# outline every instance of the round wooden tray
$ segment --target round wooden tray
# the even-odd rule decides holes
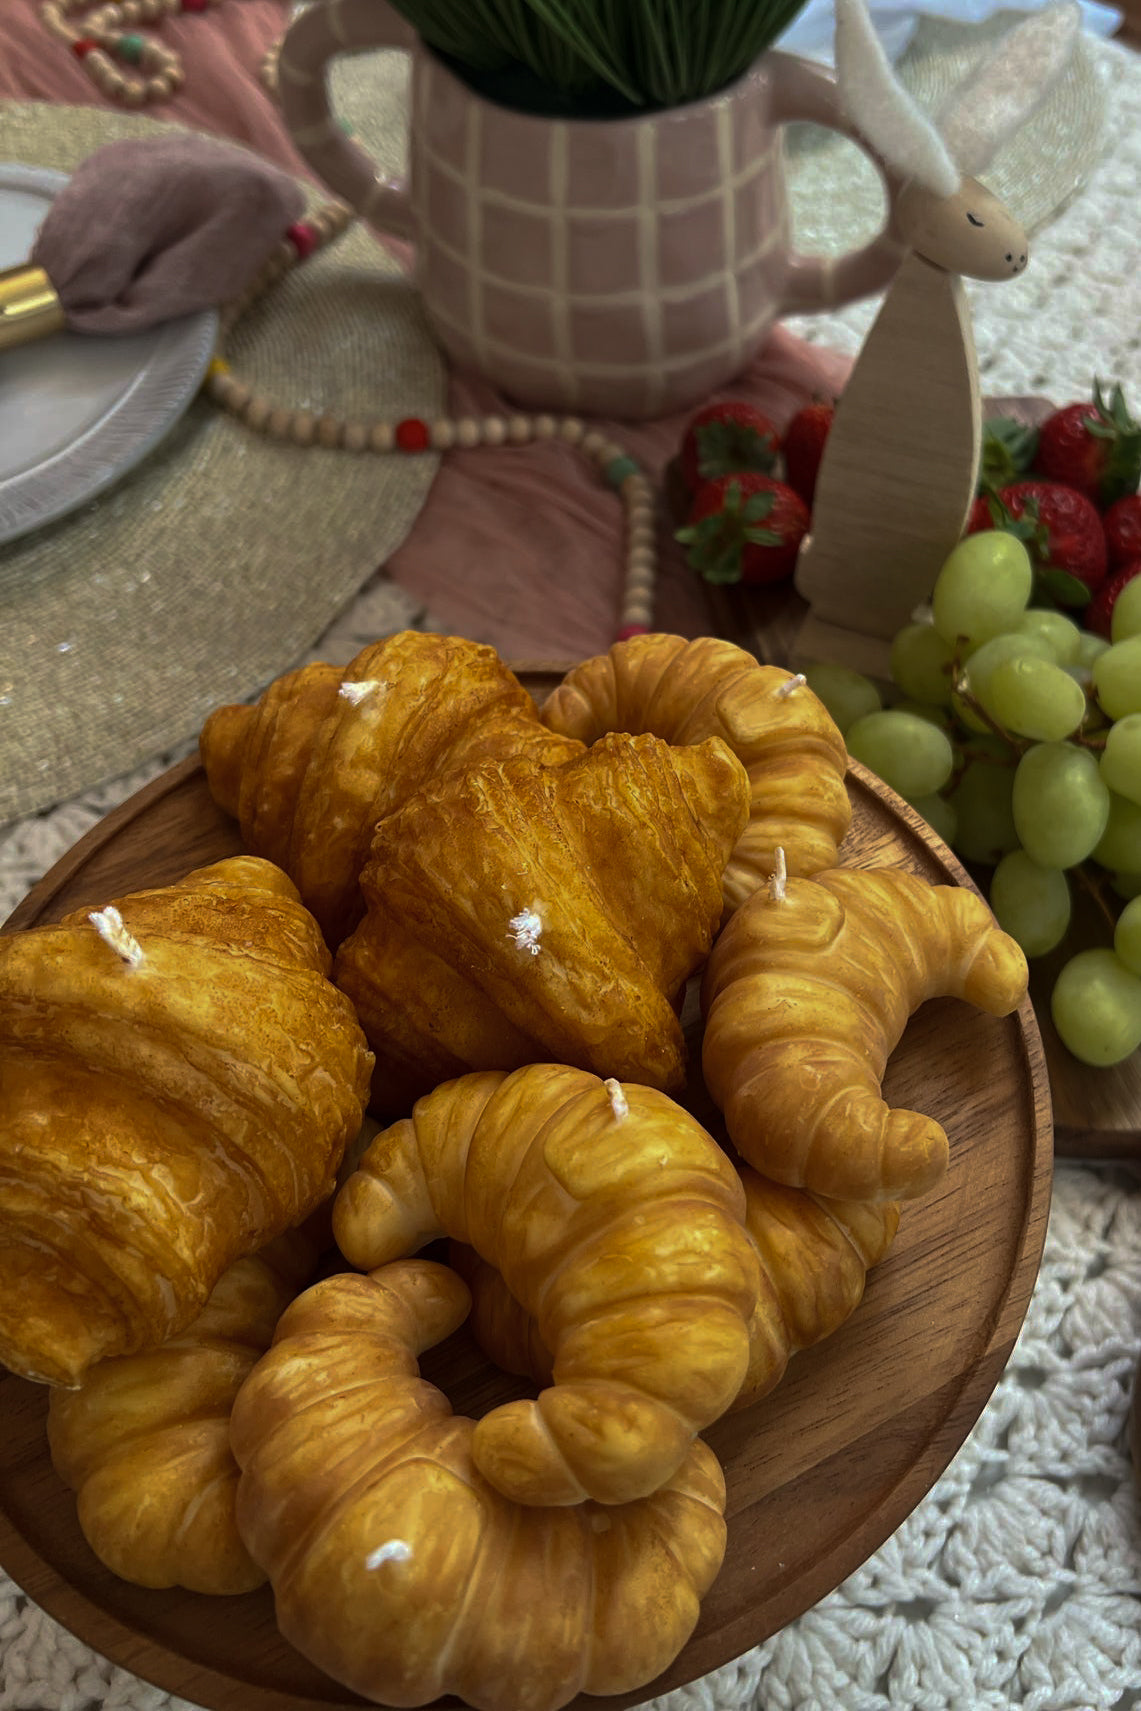
[[[916,1014],[888,1068],[884,1091],[893,1104],[914,1105],[941,1120],[953,1140],[950,1171],[938,1191],[905,1208],[894,1250],[872,1276],[862,1305],[833,1340],[795,1358],[782,1385],[759,1405],[718,1422],[705,1436],[726,1467],[728,1494],[728,1554],[691,1640],[666,1674],[623,1699],[575,1701],[582,1706],[637,1704],[727,1663],[805,1611],[868,1558],[930,1489],[974,1424],[1011,1353],[1035,1280],[1046,1225],[1052,1158],[1048,1081],[1032,1008],[998,1021],[953,1001],[937,1001]],[[0,1377],[0,1562],[31,1598],[102,1655],[160,1687],[216,1711],[309,1711],[361,1703],[293,1652],[277,1635],[269,1591],[216,1601],[181,1591],[150,1592],[119,1581],[97,1562],[78,1530],[73,1500],[52,1471],[45,1440],[46,1390],[7,1375]],[[81,903],[98,906],[142,886],[166,883],[241,848],[235,826],[213,805],[197,762],[187,761],[157,780],[95,828],[55,867],[12,916],[6,930],[52,920]],[[970,882],[922,820],[860,767],[853,766],[849,782],[856,818],[842,857],[851,866],[898,864],[937,882]],[[425,1362],[425,1374],[443,1385],[458,1411],[476,1414],[519,1389],[487,1367],[461,1331]]]

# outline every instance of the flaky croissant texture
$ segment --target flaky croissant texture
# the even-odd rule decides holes
[[[852,1314],[862,1299],[868,1272],[888,1251],[899,1223],[897,1203],[831,1201],[769,1181],[744,1165],[738,1167],[746,1197],[745,1223],[761,1260],[759,1292],[749,1323],[749,1363],[733,1409],[744,1408],[769,1393],[781,1381],[791,1356],[832,1335]],[[508,1290],[501,1275],[472,1249],[453,1242],[449,1262],[464,1279],[472,1296],[471,1331],[480,1349],[502,1370],[548,1385],[554,1362],[535,1321]]]
[[[933,1187],[946,1169],[949,1154],[947,1134],[934,1118],[884,1103],[880,1087],[886,1064],[913,1011],[927,998],[960,997],[993,1015],[1008,1015],[1026,998],[1028,966],[1018,944],[999,929],[986,903],[967,888],[932,885],[902,870],[836,870],[789,882],[782,898],[761,891],[733,917],[717,941],[703,975],[703,1074],[708,1091],[723,1112],[730,1137],[741,1154],[764,1176],[832,1198],[888,1200],[918,1196]]]
[[[301,1232],[289,1232],[256,1254],[240,1258],[222,1274],[202,1312],[184,1332],[155,1349],[98,1363],[77,1390],[51,1392],[47,1435],[55,1471],[76,1493],[80,1528],[98,1558],[120,1578],[151,1588],[182,1587],[205,1594],[234,1595],[253,1589],[266,1579],[238,1536],[235,1512],[238,1470],[229,1445],[230,1413],[239,1388],[270,1343],[280,1314],[310,1277],[317,1258],[316,1248]]]
[[[361,882],[368,907],[365,919],[337,954],[333,978],[352,1000],[377,1058],[373,1107],[396,1116],[436,1085],[469,1071],[553,1060],[673,1091],[685,1083],[685,1045],[675,1005],[687,979],[707,954],[721,917],[721,873],[747,815],[747,782],[741,765],[719,739],[680,749],[653,737],[616,735],[558,769],[527,761],[491,762],[449,775],[426,787],[378,825]]]
[[[510,1502],[483,1480],[472,1458],[473,1422],[453,1415],[446,1397],[419,1376],[416,1356],[456,1328],[467,1311],[467,1291],[456,1274],[431,1262],[408,1260],[364,1276],[342,1275],[317,1284],[285,1311],[271,1352],[260,1361],[240,1393],[232,1417],[232,1446],[241,1468],[237,1517],[246,1545],[272,1581],[278,1625],[285,1638],[327,1674],[366,1698],[394,1706],[418,1706],[452,1692],[480,1711],[554,1711],[579,1693],[630,1692],[656,1677],[676,1656],[696,1625],[700,1600],[720,1567],[725,1543],[723,1475],[713,1454],[697,1440],[662,1491],[623,1507],[525,1508]]]
[[[726,910],[736,909],[774,870],[776,849],[783,848],[789,873],[807,876],[833,865],[852,818],[845,782],[847,755],[842,735],[820,700],[802,683],[791,683],[788,670],[762,665],[735,644],[709,636],[690,641],[665,633],[631,637],[572,670],[543,704],[541,717],[553,731],[591,743],[607,731],[649,732],[680,746],[715,736],[723,739],[747,768],[750,790],[749,819],[722,877]]]
[[[563,1065],[534,1065],[507,1075],[491,1072],[462,1077],[419,1101],[413,1114],[379,1135],[334,1202],[334,1230],[340,1250],[353,1265],[369,1270],[444,1234],[471,1247],[500,1273],[553,1355],[553,1384],[536,1399],[509,1402],[484,1415],[474,1430],[473,1455],[480,1472],[504,1494],[526,1504],[622,1503],[660,1488],[680,1467],[696,1434],[730,1406],[744,1380],[749,1358],[748,1324],[760,1288],[757,1254],[743,1227],[744,1192],[731,1162],[701,1126],[666,1096],[643,1086],[611,1084]]]
[[[399,806],[415,789],[449,769],[496,757],[526,756],[541,764],[558,764],[582,752],[582,743],[553,734],[541,724],[532,698],[490,646],[429,633],[401,632],[365,647],[346,667],[312,663],[273,682],[255,705],[223,705],[208,718],[200,737],[200,752],[212,795],[239,822],[245,848],[280,865],[292,878],[334,949],[364,913],[357,883],[376,821]]]
[[[195,871],[173,886],[134,894],[103,910],[77,910],[61,922],[0,938],[0,1360],[23,1376],[72,1387],[96,1361],[158,1345],[191,1324],[227,1265],[301,1222],[333,1189],[341,1157],[360,1127],[372,1060],[350,1004],[328,979],[330,955],[288,877],[264,860],[241,856]]]

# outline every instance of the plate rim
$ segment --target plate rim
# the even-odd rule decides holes
[[[0,548],[70,514],[112,487],[148,456],[179,421],[197,394],[215,349],[219,324],[218,311],[210,308],[147,328],[155,343],[126,390],[98,421],[49,458],[14,477],[0,476]],[[70,180],[67,172],[0,160],[0,187],[42,192],[48,204]]]

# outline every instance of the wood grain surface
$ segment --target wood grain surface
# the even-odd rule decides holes
[[[928,1491],[971,1429],[1012,1351],[1036,1275],[1046,1225],[1052,1159],[1049,1092],[1042,1048],[1030,1005],[1001,1021],[949,1000],[928,1004],[914,1017],[888,1068],[884,1091],[892,1103],[918,1107],[945,1124],[952,1141],[951,1167],[939,1190],[905,1208],[895,1248],[873,1275],[859,1310],[830,1342],[796,1357],[782,1386],[760,1404],[720,1421],[706,1435],[728,1476],[729,1543],[724,1567],[705,1601],[697,1631],[668,1673],[624,1698],[581,1700],[581,1707],[636,1704],[729,1662],[802,1613],[868,1558]],[[215,1711],[303,1711],[361,1703],[291,1651],[277,1633],[269,1591],[216,1601],[181,1591],[151,1592],[120,1582],[97,1562],[78,1530],[73,1500],[51,1469],[45,1439],[46,1391],[7,1374],[0,1378],[0,1563],[34,1600],[96,1650],[156,1685]],[[146,788],[86,836],[35,889],[4,930],[35,926],[81,904],[100,906],[132,889],[165,882],[241,848],[235,826],[213,805],[197,762],[187,761]],[[937,882],[965,882],[963,871],[920,818],[858,766],[848,778],[856,816],[841,857],[847,865],[900,865]],[[522,1388],[491,1370],[462,1331],[424,1359],[424,1374],[443,1386],[457,1410],[477,1415]]]

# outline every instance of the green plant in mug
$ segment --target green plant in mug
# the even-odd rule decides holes
[[[485,93],[515,105],[550,111],[594,113],[669,107],[705,97],[735,80],[784,30],[804,5],[804,0],[392,0],[427,44],[447,57]]]

